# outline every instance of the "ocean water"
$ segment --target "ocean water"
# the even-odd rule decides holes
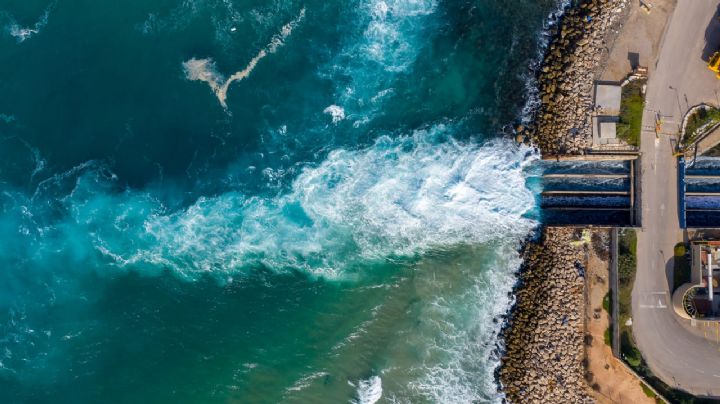
[[[500,135],[505,125],[525,119],[533,94],[532,70],[543,48],[548,17],[562,5],[557,0],[366,0],[362,1],[230,0],[130,0],[126,1],[4,0],[0,3],[0,390],[1,403],[179,403],[496,402],[502,399],[496,379],[498,333],[519,264],[517,248],[538,224],[537,192],[527,186],[536,154]]]

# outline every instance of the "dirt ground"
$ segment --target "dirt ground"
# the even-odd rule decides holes
[[[640,386],[640,381],[623,367],[621,363],[613,357],[611,349],[604,341],[604,334],[609,325],[609,315],[602,307],[602,302],[609,289],[609,261],[607,256],[609,243],[609,231],[597,230],[596,235],[602,235],[600,239],[593,237],[595,242],[588,246],[588,257],[586,277],[586,305],[585,309],[586,323],[586,353],[588,377],[592,393],[598,403],[631,403],[635,404],[650,403],[656,402],[646,396]],[[596,248],[602,245],[605,248]]]
[[[628,17],[614,43],[608,44],[612,47],[606,67],[601,76],[601,80],[614,81],[621,81],[633,70],[632,64],[648,67],[650,71],[654,70],[660,48],[660,43],[667,24],[668,18],[674,9],[677,0],[645,0],[653,6],[649,14],[640,8],[640,0],[630,0],[630,8]]]

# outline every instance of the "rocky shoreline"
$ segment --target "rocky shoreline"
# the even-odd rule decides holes
[[[507,400],[511,402],[568,402],[579,403],[592,401],[584,379],[584,251],[582,246],[574,247],[572,242],[578,239],[577,230],[568,228],[546,228],[541,243],[527,243],[524,253],[525,264],[520,276],[519,286],[516,291],[516,305],[504,331],[506,351],[502,361],[503,365],[500,371],[500,378]]]
[[[580,247],[573,247],[572,242],[578,238],[577,230],[568,228],[544,228],[540,243],[527,243],[523,251],[524,263],[515,291],[516,301],[503,332],[504,350],[499,377],[507,402],[567,402],[580,403],[593,401],[585,380],[584,349],[584,250]],[[574,0],[551,33],[553,38],[549,45],[537,78],[540,104],[535,113],[533,123],[526,127],[517,127],[517,141],[535,144],[544,158],[585,154],[592,144],[591,114],[593,107],[593,84],[609,55],[609,38],[614,36],[621,26],[628,0]]]
[[[592,144],[591,115],[593,107],[593,82],[609,53],[608,39],[620,28],[628,0],[583,0],[573,1],[574,5],[566,10],[558,25],[551,32],[553,39],[549,45],[537,78],[539,104],[532,124],[518,128],[517,141],[532,142],[539,149],[544,157],[584,154]]]

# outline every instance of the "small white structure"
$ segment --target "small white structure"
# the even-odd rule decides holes
[[[602,120],[599,124],[599,136],[601,140],[608,139],[606,140],[616,139],[616,123],[608,121],[609,122],[602,122]]]
[[[615,144],[619,143],[617,136],[616,123],[618,118],[611,116],[594,116],[592,119],[592,131],[594,144],[604,145],[611,144]]]
[[[603,115],[616,116],[620,114],[621,98],[622,89],[620,85],[608,83],[598,82],[595,87],[595,96],[594,103],[596,114]]]
[[[606,145],[621,145],[617,137],[617,123],[619,118],[621,103],[622,88],[619,83],[605,82],[596,82],[594,90],[594,106],[592,120],[592,126],[593,144],[597,146]]]

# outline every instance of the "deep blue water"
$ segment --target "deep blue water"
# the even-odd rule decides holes
[[[504,126],[523,119],[523,109],[532,103],[532,70],[543,47],[546,18],[560,6],[556,0],[385,0],[349,1],[153,0],[113,2],[92,0],[5,0],[0,3],[0,375],[0,402],[376,402],[480,402],[501,400],[494,374],[499,317],[509,306],[519,243],[536,227],[537,207],[527,168],[536,156],[499,135]]]

